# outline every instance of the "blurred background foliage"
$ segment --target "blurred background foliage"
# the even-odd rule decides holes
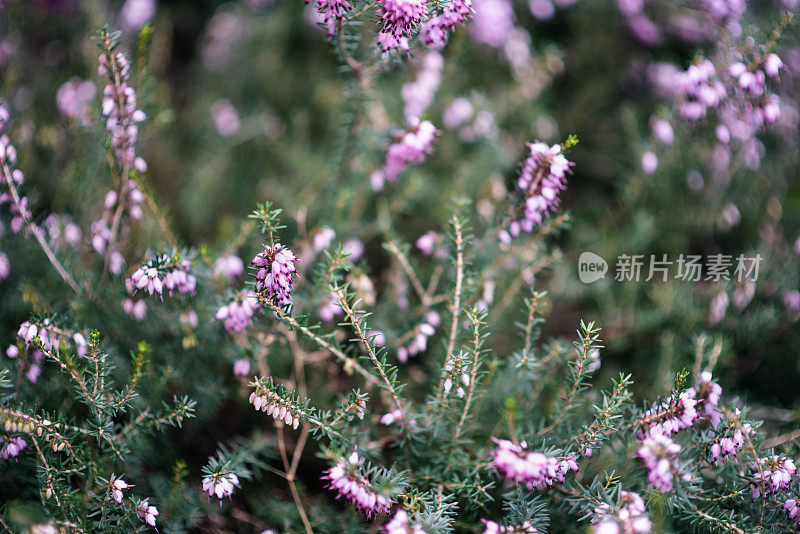
[[[147,183],[167,213],[183,245],[206,246],[217,253],[236,241],[240,257],[249,259],[258,251],[259,237],[243,221],[258,201],[269,199],[287,212],[286,244],[313,239],[323,226],[332,226],[339,241],[358,236],[366,245],[365,267],[382,299],[391,274],[389,257],[379,244],[388,234],[410,243],[429,230],[445,232],[456,197],[470,196],[473,222],[480,226],[493,217],[492,207],[516,175],[528,140],[561,141],[574,132],[581,141],[569,154],[576,164],[562,205],[569,214],[568,228],[551,238],[564,254],[533,281],[534,288],[548,290],[551,303],[544,335],[572,337],[580,318],[603,326],[602,382],[626,369],[634,375],[638,391],[660,394],[668,390],[675,370],[692,365],[693,337],[702,331],[724,339],[726,349],[716,372],[725,388],[763,406],[777,407],[782,424],[799,418],[800,344],[796,313],[784,306],[783,293],[798,289],[798,256],[794,244],[800,233],[800,204],[797,108],[783,111],[789,118],[762,137],[767,152],[755,170],[734,161],[727,176],[715,175],[709,163],[714,133],[707,128],[676,125],[675,144],[666,147],[652,138],[650,117],[667,113],[648,82],[648,65],[667,60],[685,68],[697,54],[698,44],[669,38],[655,47],[634,40],[612,0],[584,0],[540,22],[522,1],[515,2],[517,46],[528,46],[528,54],[484,46],[471,38],[469,28],[459,29],[444,50],[443,82],[426,116],[442,130],[434,154],[423,164],[408,169],[396,184],[373,192],[369,174],[380,165],[392,129],[405,126],[399,87],[418,72],[420,57],[400,59],[364,88],[351,79],[301,0],[160,0],[151,21],[153,30],[146,57],[137,57],[137,28],[125,27],[121,2],[94,0],[6,0],[0,10],[0,91],[12,108],[14,137],[28,181],[34,213],[70,212],[85,229],[97,217],[108,182],[97,98],[92,101],[88,125],[61,116],[56,104],[57,89],[75,75],[102,87],[96,68],[97,48],[90,39],[104,23],[123,30],[123,46],[141,66],[133,80],[148,119],[141,131],[139,151],[148,162]],[[741,309],[732,303],[719,321],[709,320],[712,299],[723,290],[733,299],[736,282],[614,282],[614,261],[620,254],[666,255],[761,254],[764,259],[752,299]],[[50,288],[38,284],[47,268],[36,251],[13,245],[20,237],[2,236],[2,249],[31,255],[11,262],[32,267],[0,282],[0,320],[8,339]],[[800,56],[796,23],[783,33],[778,45],[788,66],[782,74],[781,92],[797,103]],[[215,362],[201,342],[187,351],[179,336],[164,340],[157,350],[178,355],[167,368],[178,376],[197,361]],[[219,419],[230,400],[217,395],[223,381],[212,376],[192,388],[206,407],[200,419]],[[446,130],[441,115],[457,97],[468,97],[478,115],[470,131]],[[216,435],[170,434],[176,451],[197,444],[200,463],[239,421],[227,421]],[[609,276],[593,285],[582,284],[577,277],[578,256],[588,249],[609,261]],[[130,266],[139,261],[158,230],[152,222],[135,223],[125,256]],[[760,39],[781,20],[778,2],[752,2],[749,23],[758,23]],[[512,312],[494,323],[491,344],[502,349],[506,337],[516,334]],[[649,149],[658,156],[658,168],[652,176],[642,171],[642,154]],[[133,341],[147,336],[145,326],[119,332]],[[217,359],[215,370],[229,376],[230,359]],[[424,355],[407,371],[425,370]],[[206,408],[222,402],[219,413]],[[219,329],[203,336],[221,336]]]

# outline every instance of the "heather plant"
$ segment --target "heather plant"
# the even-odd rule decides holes
[[[627,2],[584,9],[620,12],[633,38],[655,48],[667,34],[693,49],[689,61],[653,63],[639,73],[661,103],[639,103],[621,114],[635,167],[593,202],[569,201],[599,194],[583,182],[586,168],[610,166],[588,118],[561,121],[575,134],[563,135],[549,114],[544,92],[565,66],[563,52],[551,45],[537,51],[513,2],[314,1],[305,10],[322,31],[313,38],[339,65],[322,78],[334,88],[308,97],[320,116],[259,109],[246,116],[227,99],[208,101],[206,122],[173,125],[174,114],[189,113],[155,73],[164,44],[153,2],[128,0],[116,18],[124,33],[101,29],[91,44],[96,77],[70,79],[50,94],[67,124],[67,135],[39,127],[23,87],[8,90],[0,107],[3,319],[8,342],[0,372],[0,527],[11,532],[163,531],[444,533],[449,532],[792,532],[800,525],[796,413],[749,403],[724,386],[740,346],[757,338],[782,361],[796,357],[790,326],[800,315],[795,244],[781,230],[781,207],[793,218],[790,174],[797,164],[797,98],[792,70],[792,14],[775,9],[747,10],[744,2]],[[272,83],[301,91],[295,71],[261,56],[299,8],[253,1],[226,5],[214,13],[198,52],[208,70],[230,75],[231,96],[247,87],[236,75],[249,60],[285,77]],[[580,283],[569,261],[590,242],[597,253],[691,252],[763,254],[763,268],[735,280],[704,271],[695,283]],[[616,372],[620,362],[607,360],[607,336],[617,351],[645,352],[650,364],[642,373]],[[527,8],[537,22],[571,15],[574,1],[533,0]],[[726,240],[720,237],[750,216],[761,239]],[[215,197],[243,197],[246,211],[217,218]],[[238,169],[284,175],[257,188],[244,187]],[[159,184],[168,168],[188,186],[178,200]],[[474,82],[499,57],[506,63],[506,80]],[[60,136],[56,169],[34,148]],[[625,315],[651,299],[658,305],[638,318]],[[574,294],[582,295],[586,311],[565,308]],[[14,68],[4,71],[4,92],[16,82]],[[263,136],[271,140],[266,152],[250,145]],[[99,15],[115,18],[113,6],[102,4]],[[603,217],[610,198],[618,212]]]

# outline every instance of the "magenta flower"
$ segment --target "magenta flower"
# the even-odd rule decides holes
[[[156,521],[156,517],[159,513],[156,507],[149,505],[149,499],[145,499],[138,504],[136,508],[139,517],[149,525],[155,528]]]
[[[4,460],[9,460],[11,457],[16,459],[20,452],[26,448],[27,448],[27,443],[22,437],[15,437],[3,436],[0,440],[0,457]]]
[[[230,473],[225,475],[215,474],[207,476],[203,479],[203,491],[208,493],[209,497],[215,495],[221,500],[223,497],[230,496],[233,492],[236,486],[240,485],[237,475]]]
[[[647,515],[644,500],[636,493],[622,490],[620,494],[620,505],[613,508],[609,505],[604,503],[594,509],[593,526],[593,534],[621,534],[625,533],[636,534],[642,534],[651,532],[652,524]]]
[[[116,479],[111,482],[109,486],[112,492],[112,498],[119,504],[121,504],[123,499],[123,495],[122,491],[129,488],[133,487],[133,485],[129,485],[122,479]]]
[[[346,460],[342,458],[335,466],[325,471],[322,478],[329,480],[329,488],[333,489],[338,493],[338,497],[347,501],[354,506],[364,515],[369,518],[373,517],[382,513],[388,512],[394,501],[376,492],[370,481],[360,474],[359,469],[361,461],[356,450]]]
[[[507,440],[492,438],[498,447],[495,451],[492,464],[506,479],[523,484],[529,489],[541,489],[552,485],[556,482],[563,482],[567,473],[571,470],[577,471],[578,467],[573,456],[566,457],[561,460],[541,453],[527,450],[527,443],[523,441],[519,445]]]
[[[393,132],[396,139],[388,148],[383,171],[384,178],[391,182],[395,182],[400,174],[409,163],[422,163],[427,155],[433,153],[433,147],[438,131],[430,121],[420,121],[413,117],[409,122],[409,128],[405,131],[401,130]]]
[[[507,526],[501,525],[493,521],[482,519],[485,527],[483,534],[538,534],[539,531],[528,522],[526,521],[519,525],[511,525]]]
[[[95,97],[96,92],[96,88],[93,82],[89,80],[83,80],[78,77],[73,77],[60,86],[56,94],[56,104],[59,111],[65,116],[76,121],[83,126],[87,126],[90,121],[89,117],[90,113],[89,107],[91,102]]]
[[[762,495],[767,496],[781,492],[787,491],[793,476],[797,475],[797,469],[795,463],[790,459],[782,456],[772,455],[774,456],[761,458],[757,460],[757,465],[752,468],[752,476],[751,489],[754,500]]]
[[[636,454],[643,460],[648,472],[648,480],[653,488],[662,492],[672,491],[673,486],[673,479],[677,468],[674,462],[681,449],[680,445],[676,444],[665,434],[656,433],[646,436]]]
[[[530,154],[523,163],[521,172],[516,184],[514,195],[517,205],[505,222],[506,229],[501,231],[499,238],[507,243],[522,232],[530,233],[543,222],[545,216],[555,211],[559,204],[559,193],[566,188],[566,175],[573,164],[562,154],[560,145],[549,146],[541,142],[528,143]]]
[[[404,509],[399,509],[389,523],[384,526],[384,530],[386,534],[429,534],[420,526],[411,524],[408,514]]]
[[[258,291],[265,291],[268,298],[273,299],[279,306],[287,307],[292,305],[292,291],[295,283],[294,278],[297,271],[295,266],[296,256],[292,251],[279,244],[272,246],[267,245],[264,252],[258,254],[251,262],[257,269],[257,280],[256,287]]]
[[[383,26],[379,35],[379,45],[386,51],[396,47],[407,49],[407,39],[427,15],[427,8],[424,0],[383,0],[381,8],[381,19]]]
[[[215,263],[215,272],[230,279],[234,279],[241,276],[244,272],[244,265],[242,259],[233,254],[227,254],[219,257]]]
[[[347,0],[315,0],[314,4],[319,15],[322,23],[327,27],[328,31],[329,37],[333,36],[336,24],[341,22],[348,11],[352,10],[352,4]]]
[[[223,322],[225,328],[228,333],[242,332],[252,324],[252,320],[260,305],[255,294],[251,292],[238,294],[232,301],[218,309],[215,315],[215,319]]]
[[[291,426],[295,429],[299,426],[300,420],[300,413],[292,404],[285,400],[276,393],[266,388],[257,388],[257,390],[251,393],[249,397],[249,401],[257,411],[262,411],[269,415],[273,416],[276,422],[281,422]]]

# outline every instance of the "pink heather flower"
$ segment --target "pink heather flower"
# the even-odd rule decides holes
[[[708,321],[712,325],[720,322],[725,316],[729,302],[727,294],[723,289],[713,297],[710,305]]]
[[[135,319],[140,321],[144,319],[146,316],[147,307],[145,301],[140,299],[125,299],[122,303],[123,310],[129,315],[130,315]]]
[[[384,526],[385,534],[429,534],[420,525],[411,525],[408,514],[404,509],[399,509],[389,523]]]
[[[0,251],[0,281],[8,277],[11,269],[10,262],[6,254]]]
[[[690,427],[699,416],[696,407],[698,401],[696,398],[697,391],[693,388],[688,388],[679,394],[677,398],[671,398],[667,401],[646,411],[643,417],[653,420],[649,428],[650,433],[666,434],[668,436]],[[662,415],[655,417],[658,414]]]
[[[430,105],[441,80],[441,72],[444,65],[444,58],[437,51],[430,51],[422,58],[422,65],[414,81],[403,84],[401,91],[406,118],[421,117],[426,111]]]
[[[415,246],[421,251],[423,255],[428,256],[432,255],[435,249],[437,241],[440,241],[440,235],[433,231],[428,231],[417,239]]]
[[[321,319],[326,322],[332,322],[336,316],[342,315],[343,311],[340,306],[335,293],[331,292],[327,299],[325,299],[319,308],[318,313]]]
[[[712,444],[709,450],[709,461],[715,465],[721,459],[725,459],[729,457],[735,457],[737,453],[743,446],[745,442],[745,436],[752,434],[753,430],[750,424],[745,423],[740,430],[737,427],[731,435],[722,437]]]
[[[662,492],[672,491],[674,471],[678,468],[673,463],[681,449],[680,445],[676,444],[666,435],[658,433],[646,436],[636,454],[643,460],[648,472],[648,480],[653,488]]]
[[[26,373],[26,377],[30,382],[34,384],[38,381],[38,377],[40,376],[41,372],[41,366],[38,364],[31,364]]]
[[[405,131],[399,130],[394,132],[396,141],[388,147],[383,172],[385,179],[391,182],[395,182],[408,163],[422,163],[427,155],[433,153],[433,145],[438,131],[430,121],[420,121],[414,117],[409,122],[409,128]]]
[[[526,442],[522,442],[518,445],[508,440],[492,438],[498,447],[494,452],[493,465],[506,479],[523,484],[529,489],[541,489],[551,485],[556,481],[563,482],[568,471],[577,471],[578,467],[572,456],[566,457],[560,461],[556,458],[537,452],[528,451]]]
[[[560,145],[549,146],[541,142],[528,143],[530,150],[530,156],[522,163],[522,169],[515,188],[514,195],[517,204],[516,211],[505,222],[507,229],[501,230],[500,239],[507,242],[513,237],[517,237],[521,231],[531,233],[536,226],[540,225],[548,214],[555,211],[559,205],[558,193],[566,188],[566,175],[574,163],[568,161],[562,153]]]
[[[332,243],[336,236],[335,230],[327,226],[322,228],[316,233],[314,235],[312,241],[312,248],[315,254],[317,254],[328,248]]]
[[[179,318],[181,325],[187,326],[193,328],[194,328],[198,325],[199,319],[196,311],[190,309],[184,311],[180,314]]]
[[[751,487],[752,494],[754,499],[759,497],[787,491],[793,476],[797,474],[797,469],[794,462],[788,458],[775,455],[775,456],[761,458],[757,460],[758,465],[753,467]]]
[[[103,116],[106,120],[106,127],[111,136],[111,145],[115,153],[116,158],[125,169],[134,169],[144,172],[147,166],[144,160],[136,155],[136,143],[138,135],[138,128],[137,123],[144,121],[146,117],[143,111],[137,108],[137,99],[135,91],[128,84],[130,73],[130,65],[126,56],[116,48],[112,49],[110,37],[103,42],[104,50],[99,59],[99,74],[108,74],[109,82],[104,89],[101,111]],[[145,2],[153,0],[128,0],[127,4]]]
[[[467,21],[473,15],[472,0],[451,0],[442,10],[441,12],[433,16],[426,22],[422,26],[420,33],[424,42],[429,46],[436,48],[441,48],[446,44],[449,38],[449,34],[455,30],[457,26]]]
[[[13,359],[19,356],[19,348],[15,345],[10,345],[6,350],[5,352],[7,357]]]
[[[393,37],[390,39],[385,37],[378,42],[385,51],[398,47],[406,48],[400,45],[402,39],[407,39],[427,15],[427,8],[423,0],[382,0],[381,11],[381,20],[383,25],[380,34]]]
[[[376,492],[370,481],[360,474],[359,469],[361,461],[358,454],[355,450],[347,459],[341,458],[336,465],[324,472],[322,478],[330,481],[328,487],[338,492],[337,498],[342,498],[354,506],[364,515],[369,518],[388,512],[394,500]]]
[[[234,363],[233,370],[234,375],[238,376],[245,377],[249,374],[250,370],[250,362],[248,358],[237,359]]]
[[[347,255],[346,260],[352,263],[356,263],[364,254],[364,245],[359,239],[353,238],[346,241],[343,245],[343,250]]]
[[[787,311],[791,314],[796,316],[800,311],[800,291],[796,290],[788,290],[784,291],[782,297],[783,303]]]
[[[458,128],[469,119],[473,116],[474,112],[473,106],[467,98],[460,97],[453,100],[446,110],[444,112],[442,118],[445,128],[449,130],[454,130]]]
[[[264,388],[253,392],[249,397],[249,401],[257,411],[264,411],[267,415],[271,415],[276,420],[291,426],[295,429],[299,426],[300,418],[295,407],[272,391]]]
[[[156,294],[161,295],[163,291],[163,283],[159,276],[158,269],[147,265],[143,265],[132,274],[131,279],[136,289],[136,290],[143,289],[147,291],[151,296],[155,292]]]
[[[122,479],[114,479],[110,484],[110,488],[112,492],[112,498],[119,504],[121,504],[123,499],[123,495],[122,491],[129,488],[133,487],[133,485],[129,485]]]
[[[76,121],[83,126],[87,126],[90,122],[90,105],[95,97],[96,92],[96,88],[93,82],[89,80],[83,80],[78,77],[73,77],[59,87],[56,96],[56,104],[59,111],[65,116]]]
[[[654,137],[660,142],[666,145],[672,145],[674,138],[674,131],[668,120],[652,117],[651,122]]]
[[[292,251],[278,243],[273,246],[266,245],[265,251],[255,256],[251,263],[257,267],[257,280],[256,287],[258,291],[265,291],[268,298],[273,299],[280,307],[287,307],[292,305],[292,297],[291,292],[294,286],[294,277],[297,271],[295,266],[296,256]]]
[[[481,519],[485,526],[484,534],[538,534],[539,531],[528,522],[526,521],[519,525],[514,525],[504,526],[492,521]]]
[[[225,99],[220,99],[213,103],[211,109],[211,115],[216,129],[219,134],[224,137],[231,137],[239,132],[241,125],[239,116],[235,108],[229,100]]]
[[[764,71],[769,77],[777,78],[780,70],[784,65],[779,56],[773,53],[767,56],[764,63]]]
[[[503,48],[514,26],[515,16],[512,2],[508,0],[481,0],[474,5],[474,16],[469,28],[471,38],[477,42],[496,48]]]
[[[149,525],[155,528],[156,518],[159,514],[157,507],[149,505],[149,499],[145,499],[138,504],[136,508],[139,517]]]
[[[228,333],[242,332],[251,325],[254,316],[260,305],[255,294],[251,292],[238,294],[230,303],[218,309],[215,315],[215,319],[223,322],[225,328]]]
[[[230,496],[233,492],[236,486],[240,485],[237,475],[230,473],[225,475],[215,474],[207,476],[203,479],[202,487],[204,492],[208,492],[209,497],[215,495],[220,501],[223,497]]]
[[[705,371],[701,373],[699,384],[694,388],[697,392],[700,414],[711,423],[712,427],[716,427],[722,418],[722,414],[718,409],[720,398],[722,393],[722,389],[717,382],[712,380],[712,375],[710,371]]]
[[[788,499],[783,506],[784,509],[788,511],[789,516],[791,519],[795,519],[800,526],[800,504],[797,499]]]
[[[196,278],[188,272],[191,263],[185,259],[176,261],[166,255],[150,259],[138,268],[129,279],[128,288],[134,293],[139,290],[146,290],[151,296],[155,293],[161,296],[166,289],[170,295],[175,291],[182,293],[194,293],[196,286]]]
[[[27,443],[23,438],[17,437],[3,436],[0,440],[0,457],[4,460],[8,460],[12,458],[16,459],[20,452],[26,448],[27,448]]]
[[[332,37],[335,31],[336,23],[341,22],[347,12],[352,10],[352,4],[347,0],[315,0],[314,5],[320,17],[320,21],[327,27],[329,37]]]
[[[156,8],[156,0],[127,0],[123,6],[120,15],[122,26],[129,29],[138,29],[151,20],[155,16]]]
[[[529,0],[528,4],[529,10],[536,20],[551,20],[555,14],[556,9],[551,0]]]
[[[593,526],[593,534],[643,534],[651,532],[652,524],[646,514],[645,504],[641,496],[633,492],[621,491],[620,496],[620,505],[613,508],[605,503],[594,509]]]
[[[230,279],[234,279],[240,276],[244,273],[244,265],[242,259],[233,254],[220,256],[215,263],[215,272],[220,275],[222,275]]]
[[[657,170],[658,162],[658,158],[654,153],[650,151],[646,151],[642,156],[641,163],[641,167],[645,174],[652,175]]]

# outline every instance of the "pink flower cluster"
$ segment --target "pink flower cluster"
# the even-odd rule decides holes
[[[733,433],[729,436],[725,436],[714,442],[709,449],[709,458],[710,462],[716,464],[719,459],[725,459],[728,457],[735,457],[738,451],[744,445],[745,437],[753,432],[752,427],[748,424],[744,424],[742,429],[734,429]]]
[[[395,140],[388,148],[383,169],[374,173],[371,179],[373,188],[377,190],[382,189],[384,180],[394,183],[400,174],[409,163],[422,163],[426,156],[433,152],[433,147],[438,131],[430,121],[420,121],[416,118],[410,118],[408,130],[397,130],[393,133]]]
[[[636,492],[620,491],[620,505],[614,508],[605,503],[594,509],[593,528],[593,534],[642,534],[651,532],[652,524],[647,515],[644,500]]]
[[[109,37],[103,42],[104,50],[99,57],[99,67],[98,71],[101,76],[107,74],[109,78],[109,82],[103,90],[102,113],[106,120],[106,127],[111,135],[111,145],[118,160],[124,169],[135,169],[144,172],[147,166],[144,160],[136,155],[136,143],[138,135],[137,123],[144,121],[146,117],[143,111],[137,108],[137,100],[135,90],[128,85],[130,73],[130,65],[125,55],[113,46]]]
[[[512,237],[517,237],[521,231],[528,233],[541,224],[545,216],[554,211],[559,205],[559,193],[566,188],[566,175],[574,163],[567,160],[558,144],[551,146],[541,142],[528,143],[530,154],[523,163],[521,173],[517,181],[514,195],[518,205],[516,213],[512,213],[505,223],[508,228],[501,231],[499,238],[505,242],[510,242]]]
[[[202,485],[203,491],[208,493],[209,497],[216,495],[218,499],[221,499],[232,494],[236,486],[240,486],[238,476],[232,472],[228,474],[215,474],[204,477]]]
[[[255,313],[261,307],[256,296],[253,292],[249,291],[248,292],[239,294],[229,303],[219,308],[215,315],[215,319],[219,321],[223,321],[224,328],[229,333],[241,332],[248,328],[252,324]]]
[[[123,499],[123,495],[122,491],[133,487],[133,485],[128,484],[122,479],[114,479],[109,484],[109,488],[112,494],[112,498],[119,504],[121,504]]]
[[[2,440],[2,445],[0,445],[0,459],[7,460],[17,457],[21,451],[27,448],[27,443],[22,437],[15,437],[3,436],[0,440]]]
[[[523,441],[519,445],[507,440],[491,438],[497,445],[492,463],[494,468],[498,470],[505,478],[515,482],[524,484],[529,489],[540,489],[550,486],[556,482],[564,482],[566,474],[571,470],[578,471],[578,466],[573,455],[569,455],[560,460],[542,453],[527,450],[527,443]]]
[[[432,337],[435,333],[435,328],[441,323],[441,319],[438,313],[434,311],[430,311],[425,314],[425,321],[418,326],[415,331],[410,342],[406,345],[398,348],[397,353],[398,360],[402,363],[406,363],[410,357],[425,351],[427,347],[428,338]]]
[[[55,351],[59,347],[61,343],[72,344],[75,351],[80,357],[87,352],[87,344],[84,336],[79,332],[70,333],[60,328],[48,318],[39,323],[33,323],[29,321],[23,322],[17,332],[17,336],[24,341],[26,347],[30,347],[33,340],[37,338],[45,350],[50,351]]]
[[[648,432],[651,434],[664,434],[668,436],[692,426],[695,420],[699,417],[696,408],[698,402],[696,398],[696,391],[692,388],[688,388],[680,393],[677,399],[671,399],[649,410],[644,413],[644,418],[653,421],[650,425]]]
[[[316,9],[319,14],[321,20],[328,29],[329,37],[333,36],[335,30],[336,24],[341,22],[347,12],[352,9],[352,4],[347,0],[315,0],[314,4]]]
[[[538,534],[539,531],[528,522],[526,521],[519,525],[509,525],[507,526],[501,525],[493,521],[482,519],[485,527],[483,534]]]
[[[156,521],[156,517],[159,513],[156,507],[149,505],[149,499],[145,499],[136,506],[136,510],[139,517],[149,525],[155,528]]]
[[[182,294],[189,294],[194,293],[196,286],[196,278],[188,272],[191,264],[188,260],[184,259],[175,260],[167,255],[163,255],[147,261],[137,269],[126,283],[128,289],[133,295],[139,290],[146,290],[151,297],[154,293],[162,296],[165,289],[171,296],[175,290]]]
[[[24,176],[21,170],[14,168],[17,160],[17,151],[7,135],[2,133],[9,118],[9,113],[6,107],[0,101],[0,184],[6,184],[10,188],[22,185],[24,181]],[[28,197],[17,198],[9,192],[1,192],[0,197],[0,206],[6,203],[10,203],[10,210],[12,217],[10,225],[11,231],[16,234],[22,230],[26,221],[31,221],[31,215],[28,209]],[[0,222],[0,234],[3,234],[4,227]],[[6,270],[10,269],[9,265]]]
[[[441,11],[432,17],[422,25],[421,34],[424,41],[427,45],[436,48],[441,48],[447,43],[450,33],[454,32],[457,26],[466,22],[473,15],[472,0],[451,0]]]
[[[269,415],[273,416],[274,419],[291,426],[296,429],[299,425],[300,421],[300,413],[292,404],[285,400],[276,393],[264,387],[257,387],[256,391],[252,392],[249,397],[249,401],[257,411],[262,411]]]
[[[800,524],[800,501],[797,499],[788,499],[784,504],[783,508],[788,511],[789,517],[796,520],[799,526]]]
[[[402,85],[401,94],[404,104],[405,117],[410,120],[415,117],[421,117],[432,103],[435,93],[441,82],[441,72],[444,65],[444,58],[438,51],[429,51],[422,59],[422,64],[414,80]]]
[[[793,477],[799,473],[793,460],[782,456],[774,455],[757,459],[757,465],[753,466],[751,489],[754,500],[761,496],[765,496],[786,492]]]
[[[255,256],[251,263],[257,268],[256,283],[257,291],[265,291],[268,298],[273,299],[278,306],[287,307],[292,305],[292,291],[294,287],[294,277],[297,272],[295,262],[297,258],[293,252],[279,244],[272,246],[266,245],[265,251]]]
[[[420,525],[411,525],[409,515],[405,510],[401,509],[396,512],[394,517],[384,526],[385,534],[429,534]]]
[[[675,463],[676,455],[681,451],[681,447],[670,439],[666,434],[654,433],[645,437],[636,454],[643,460],[648,472],[648,480],[653,488],[662,492],[672,491],[674,474],[677,470]]]
[[[93,82],[89,80],[84,80],[78,77],[73,77],[60,86],[56,94],[56,104],[59,111],[65,116],[75,121],[82,126],[87,126],[90,122],[90,103],[95,98],[96,88]]]
[[[342,458],[336,465],[325,472],[322,478],[330,481],[328,487],[338,492],[338,497],[347,501],[358,509],[361,513],[370,518],[383,513],[388,512],[394,501],[376,492],[370,482],[360,474],[359,469],[361,460],[356,450],[346,460]]]
[[[378,44],[385,51],[399,48],[403,50],[409,50],[408,39],[428,13],[425,0],[382,0],[381,9],[381,15],[382,27],[378,35]]]
[[[244,274],[244,265],[242,259],[233,254],[229,254],[225,255],[221,255],[216,261],[214,265],[215,274],[224,276],[230,279],[238,278]]]

